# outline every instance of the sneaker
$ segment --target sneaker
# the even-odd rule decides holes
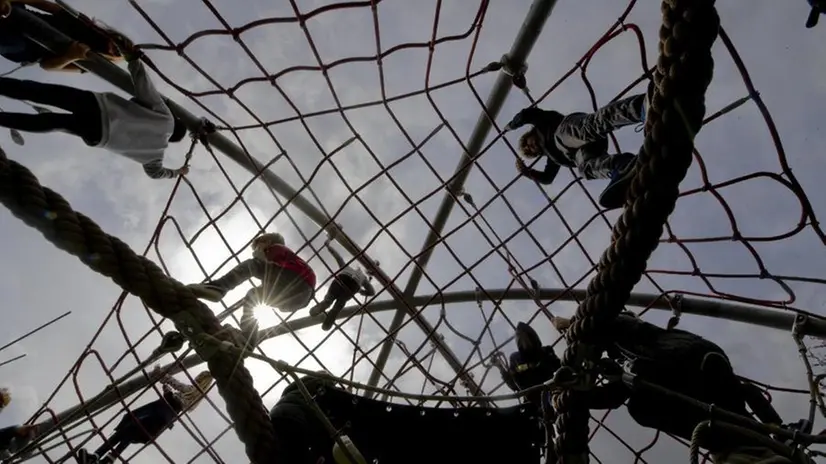
[[[316,317],[320,315],[325,313],[326,309],[332,304],[332,301],[329,302],[325,300],[323,300],[309,309],[309,315],[312,317]]]
[[[225,295],[226,291],[215,285],[208,283],[202,284],[191,284],[186,286],[199,298],[214,302],[220,302]]]
[[[337,315],[332,313],[333,312],[328,312],[323,322],[321,327],[323,331],[328,331],[332,329],[335,320]]]
[[[629,157],[628,161],[615,168],[610,175],[611,180],[601,194],[598,201],[600,205],[607,210],[617,209],[623,207],[625,202],[628,187],[635,174],[635,162],[634,157]]]

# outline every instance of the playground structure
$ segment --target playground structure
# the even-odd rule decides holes
[[[468,302],[482,306],[493,303],[496,311],[508,300],[533,300],[537,302],[537,315],[546,314],[550,303],[565,300],[577,302],[583,317],[593,311],[618,311],[624,302],[644,309],[652,308],[670,311],[677,317],[683,314],[699,314],[789,330],[796,326],[798,335],[824,336],[824,324],[816,315],[798,311],[799,317],[791,313],[795,293],[789,289],[789,298],[782,301],[762,301],[737,295],[714,295],[717,299],[699,298],[691,292],[667,291],[661,288],[662,294],[631,293],[637,278],[628,277],[638,270],[641,275],[646,262],[631,262],[627,256],[647,257],[657,245],[662,234],[648,231],[664,227],[656,221],[666,218],[677,198],[676,185],[683,176],[693,155],[702,160],[681,128],[661,129],[674,132],[673,142],[683,161],[656,175],[677,183],[653,187],[640,180],[629,202],[636,206],[626,209],[614,230],[614,237],[633,237],[615,243],[606,254],[589,290],[549,289],[534,284],[531,275],[542,263],[524,267],[512,257],[507,245],[511,238],[500,237],[483,213],[492,201],[478,204],[465,182],[480,156],[489,150],[498,137],[489,140],[492,130],[502,131],[494,122],[512,88],[526,90],[532,83],[522,74],[532,47],[556,2],[536,0],[533,5],[509,52],[497,63],[490,63],[477,72],[468,71],[467,76],[445,85],[457,85],[466,80],[486,73],[499,72],[488,98],[483,102],[483,112],[463,148],[458,166],[442,187],[444,198],[429,226],[429,233],[420,252],[411,254],[414,264],[404,285],[398,284],[398,276],[392,276],[375,267],[373,258],[348,235],[347,229],[335,226],[337,219],[307,198],[314,195],[307,184],[297,189],[278,176],[272,167],[278,161],[277,157],[268,163],[258,162],[231,139],[242,140],[239,127],[221,125],[219,115],[212,113],[207,117],[216,122],[219,131],[193,140],[193,149],[200,142],[217,159],[217,152],[227,156],[274,192],[273,198],[279,202],[279,214],[289,215],[290,208],[300,211],[318,226],[316,234],[305,238],[309,243],[325,232],[333,231],[336,242],[363,265],[373,271],[380,286],[384,287],[391,299],[366,303],[363,308],[351,307],[342,312],[340,319],[363,318],[382,311],[394,311],[382,341],[372,349],[378,353],[371,360],[372,370],[363,386],[364,396],[371,397],[377,391],[387,398],[401,393],[378,387],[380,383],[393,384],[394,378],[382,377],[393,347],[410,351],[396,340],[397,333],[412,323],[428,335],[426,341],[455,373],[455,379],[439,388],[451,387],[446,396],[454,396],[461,404],[461,395],[455,390],[459,384],[473,397],[484,397],[490,394],[471,369],[486,365],[484,359],[472,366],[452,350],[444,335],[436,335],[439,327],[461,337],[450,325],[443,309],[437,324],[423,315],[424,307]],[[227,411],[253,462],[264,462],[269,452],[266,418],[255,412],[264,408],[249,375],[228,374],[238,353],[221,349],[222,336],[218,319],[228,317],[237,306],[231,306],[215,318],[210,310],[187,293],[180,283],[168,278],[162,269],[135,255],[122,243],[107,235],[87,219],[80,216],[51,192],[40,187],[35,178],[18,168],[12,171],[21,184],[29,186],[30,201],[19,201],[19,193],[11,191],[4,194],[4,204],[62,249],[80,256],[95,254],[104,258],[86,263],[94,270],[111,277],[129,293],[139,296],[146,306],[174,322],[177,330],[189,339],[193,352],[177,353],[181,360],[164,368],[172,373],[206,361],[218,382],[218,388],[227,404]],[[512,277],[511,287],[496,290],[479,285],[479,289],[442,292],[422,296],[419,289],[434,251],[450,234],[446,227],[453,212],[458,206],[469,216],[465,222],[479,228],[485,238],[492,241],[490,255],[496,254],[505,262]],[[128,378],[153,362],[156,358],[143,359],[129,374],[111,378],[117,387],[62,413],[45,409],[39,415],[39,422],[67,440],[65,428],[121,403],[134,392],[143,391],[151,385],[152,379],[142,376]],[[802,189],[786,165],[782,147],[776,139],[784,177],[767,175],[799,196],[802,219],[794,234],[805,228],[815,231],[820,240],[824,238]],[[562,80],[580,70],[587,83],[586,71],[590,61],[601,47],[623,34],[636,36],[644,53],[642,33],[634,24],[625,23],[624,18],[636,5],[632,2],[623,16]],[[751,101],[763,111],[771,133],[777,132],[758,94],[744,73],[749,96],[737,100],[703,119],[704,108],[694,108],[688,113],[707,124]],[[576,425],[570,434],[561,435],[569,442],[560,446],[577,454],[582,453],[587,435],[587,412],[577,410],[570,413],[577,419],[566,423]],[[103,60],[94,59],[82,66],[125,91],[130,91],[127,76],[123,71]],[[58,48],[64,38],[31,18],[21,18],[30,32],[30,37],[47,48]],[[268,332],[269,336],[287,335],[313,326],[317,321],[299,318],[286,321]],[[196,133],[201,130],[202,119],[176,104],[169,105]],[[708,82],[698,77],[695,85],[680,81],[676,85],[688,95],[702,95]],[[42,207],[44,202],[63,222],[46,222],[32,214],[32,206]],[[175,220],[164,211],[157,230],[147,250],[157,245],[158,237]],[[186,41],[181,44],[142,46],[147,50],[176,50],[186,58]],[[332,7],[302,15],[304,20],[338,8],[371,7],[370,2]],[[576,179],[536,215],[547,214],[555,210],[554,203],[569,189],[581,184]],[[732,43],[721,29],[719,39],[745,73]],[[573,339],[565,361],[573,368],[581,360]],[[663,189],[656,203],[648,204],[644,194],[649,188]],[[646,149],[651,150],[641,161],[656,159],[657,151],[649,139]],[[197,103],[209,94],[190,92],[176,86]],[[644,79],[649,70],[643,53],[641,76],[626,91]],[[709,31],[698,31],[696,39],[701,45],[709,41]],[[169,204],[179,190],[192,185],[181,179],[174,188]],[[487,2],[481,2],[477,16],[478,25],[484,20]],[[465,404],[491,405],[492,399],[477,398]],[[703,2],[700,13],[714,16],[713,8]],[[604,213],[595,213],[593,220],[611,224]],[[264,122],[259,119],[256,126],[265,129],[280,122]],[[9,166],[12,162],[4,160],[3,176],[12,176]],[[360,143],[358,133],[336,150],[352,143]],[[541,101],[556,88],[555,84],[535,100]],[[410,156],[416,155],[418,147],[427,143],[429,137],[411,149]],[[551,261],[556,252],[543,249],[543,254]],[[112,309],[117,315],[127,293]],[[450,127],[445,118],[434,132]],[[202,35],[227,34],[227,31],[205,31]],[[714,193],[718,187],[709,183],[704,189]],[[460,40],[474,35],[471,27],[465,36],[451,39]],[[667,169],[651,161],[650,169]],[[418,369],[422,369],[422,362],[411,355]],[[357,202],[357,189],[352,189],[351,196]],[[507,341],[503,340],[495,349],[500,351]],[[215,217],[204,227],[214,227]],[[749,238],[737,237],[740,242],[748,243]],[[680,193],[686,196],[699,193],[690,191]],[[198,231],[185,241],[194,241]],[[670,231],[669,241],[678,240]],[[773,239],[780,240],[790,235],[784,234]],[[776,278],[781,287],[786,279]],[[78,234],[85,237],[82,243],[77,240]],[[581,333],[582,340],[588,340],[587,333]],[[275,366],[289,372],[289,366]],[[334,64],[318,67],[329,70]],[[510,185],[497,188],[505,192]],[[387,104],[388,98],[375,104]],[[771,278],[769,274],[754,277]],[[615,281],[620,274],[627,277]],[[426,95],[431,88],[420,92]]]

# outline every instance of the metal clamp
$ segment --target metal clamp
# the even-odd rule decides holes
[[[682,294],[677,294],[668,300],[672,309],[672,315],[668,321],[666,326],[668,330],[674,329],[679,323],[681,319],[683,313],[682,308],[683,300],[684,298]]]
[[[792,334],[795,338],[799,338],[805,335],[805,329],[807,324],[809,320],[807,315],[803,314],[797,314],[794,319],[792,327]]]
[[[506,74],[512,78],[513,85],[518,88],[524,90],[526,89],[526,81],[525,74],[528,68],[528,64],[523,63],[516,67],[508,54],[504,54],[500,60],[502,66],[501,70]]]

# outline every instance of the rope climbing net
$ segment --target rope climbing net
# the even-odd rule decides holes
[[[122,413],[152,399],[161,391],[151,380],[153,364],[194,377],[203,358],[216,379],[218,394],[179,422],[180,426],[124,458],[216,462],[237,459],[239,436],[252,462],[270,461],[272,432],[266,414],[294,372],[326,370],[357,392],[407,404],[510,405],[516,402],[496,370],[503,355],[515,350],[512,335],[516,322],[529,321],[549,343],[559,338],[546,320],[550,314],[576,316],[563,360],[576,373],[605,321],[621,310],[632,290],[653,295],[631,298],[637,306],[681,312],[681,301],[695,297],[809,314],[797,306],[798,294],[812,295],[826,280],[772,269],[783,246],[822,247],[826,242],[804,190],[793,175],[773,120],[724,26],[718,29],[713,2],[666,2],[658,62],[650,45],[653,32],[637,25],[634,18],[656,18],[632,0],[607,31],[585,26],[598,39],[567,72],[541,62],[569,56],[552,39],[539,39],[525,75],[501,57],[504,44],[522,22],[522,13],[484,0],[455,7],[437,2],[412,12],[406,2],[339,2],[310,7],[291,0],[289,7],[256,6],[239,11],[234,3],[205,1],[187,3],[186,28],[160,4],[128,1],[106,20],[138,41],[173,100],[214,123],[218,134],[242,148],[241,164],[255,158],[264,167],[253,174],[226,160],[220,144],[193,139],[186,156],[193,170],[175,183],[142,258],[38,182],[31,172],[4,157],[0,171],[4,205],[49,239],[125,289],[97,334],[33,421],[61,421],[38,445],[50,463],[111,429]],[[644,87],[650,76],[656,85],[628,208],[620,213],[599,211],[592,186],[572,171],[563,173],[549,189],[517,178],[514,141],[501,135],[502,121],[527,104],[592,109]],[[248,244],[262,230],[279,230],[316,271],[325,289],[336,266],[323,247],[327,231],[337,230],[334,244],[377,272],[377,294],[345,309],[331,332],[322,332],[305,311],[289,314],[263,308],[257,312],[262,326],[277,327],[242,365],[217,343],[228,338],[220,324],[238,325],[235,312],[247,288],[239,288],[220,304],[203,305],[182,285],[219,274],[248,256]],[[633,425],[624,411],[596,414],[582,409],[574,390],[557,393],[558,452],[569,458],[590,450],[595,460],[620,453],[649,463],[685,445]],[[714,169],[723,153],[708,141],[726,130],[729,112],[766,127],[777,159],[736,172]],[[786,196],[770,229],[748,217],[742,198],[771,187]],[[712,63],[741,76],[741,93],[727,102],[704,97],[712,78]],[[498,118],[484,97],[505,70],[523,95],[510,97]],[[473,150],[470,141],[477,112],[494,117],[494,133]],[[174,329],[193,341],[191,348],[164,351],[161,337]],[[615,148],[638,145],[642,134],[623,133],[612,139]],[[455,167],[462,153],[474,154],[466,184]],[[269,171],[296,188],[298,197],[285,198]],[[634,66],[612,60],[612,55],[639,50]],[[122,337],[123,354],[114,357],[110,333]],[[302,200],[320,212],[315,216],[299,209]],[[809,393],[765,385],[767,392]],[[126,6],[139,24],[125,25]],[[456,201],[453,215],[441,200]],[[105,383],[89,384],[84,379],[94,375]]]

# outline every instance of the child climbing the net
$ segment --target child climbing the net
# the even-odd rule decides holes
[[[189,168],[171,169],[163,167],[164,153],[170,142],[177,142],[183,139],[187,131],[183,122],[175,118],[150,79],[142,62],[140,53],[130,44],[122,44],[137,97],[128,100],[112,92],[93,92],[66,86],[0,77],[0,95],[11,98],[57,107],[68,113],[45,112],[34,114],[0,112],[0,126],[21,131],[41,133],[64,131],[79,137],[89,146],[106,149],[141,164],[146,175],[154,179],[173,178],[187,173]]]
[[[331,245],[329,240],[325,245],[336,262],[339,269],[335,274],[326,294],[323,300],[311,308],[309,314],[314,317],[326,313],[322,326],[323,331],[329,331],[338,315],[348,301],[358,294],[369,296],[375,295],[375,291],[367,274],[357,267],[350,267]],[[332,305],[331,310],[327,310]]]
[[[313,297],[316,280],[316,276],[312,268],[294,252],[286,246],[284,237],[277,233],[264,233],[252,241],[253,257],[242,262],[221,277],[204,283],[187,285],[197,297],[215,302],[221,301],[227,293],[253,277],[261,281],[261,285],[250,289],[244,299],[244,311],[251,312],[254,307],[260,305],[268,305],[286,312],[294,312],[307,306]]]
[[[664,329],[644,321],[631,312],[622,312],[610,324],[610,329],[605,331],[608,358],[620,363],[630,362],[630,371],[640,379],[741,416],[755,419],[763,423],[781,426],[782,418],[757,386],[736,376],[725,351],[713,342],[693,333],[673,328]],[[710,419],[708,410],[698,408],[668,394],[630,387],[622,380],[616,379],[595,387],[584,393],[584,400],[590,409],[615,409],[625,403],[630,416],[640,425],[691,440],[697,424]],[[763,462],[791,463],[779,457],[775,450],[766,447],[762,441],[738,434],[732,434],[723,429],[707,432],[699,444],[709,451],[715,463],[740,464]],[[571,320],[557,317],[553,324],[562,332],[569,330]],[[783,425],[782,427],[797,430],[808,425],[800,423]]]
[[[30,425],[15,425],[0,428],[0,459],[6,460],[23,450],[31,441],[35,436],[37,432],[37,427]]]
[[[96,23],[82,15],[73,14],[57,4],[47,0],[0,0],[0,18],[10,18],[0,24],[0,55],[12,62],[24,65],[38,63],[42,69],[50,71],[86,72],[73,63],[87,58],[90,51],[96,53],[111,62],[122,61],[124,57],[112,37],[121,37],[121,34],[104,25]],[[31,7],[28,12],[48,25],[69,37],[72,41],[64,50],[56,54],[35,43],[27,38],[13,17],[27,6]]]
[[[5,460],[16,454],[29,444],[36,434],[36,427],[28,425],[14,425],[0,428],[0,459]],[[0,414],[11,403],[12,397],[8,388],[0,388]]]
[[[620,208],[623,204],[628,183],[632,177],[632,168],[635,156],[629,152],[612,156],[608,154],[608,134],[619,128],[642,123],[645,118],[648,97],[643,93],[608,104],[594,113],[577,112],[566,115],[553,111],[532,107],[524,109],[517,114],[506,127],[507,130],[519,128],[527,124],[534,126],[520,137],[519,149],[524,159],[535,159],[541,156],[547,157],[545,169],[541,171],[529,168],[522,159],[517,159],[517,168],[520,174],[542,184],[551,184],[562,167],[576,167],[585,179],[610,179],[609,183],[600,196],[600,205],[608,209]]]
[[[192,385],[182,383],[167,374],[160,378],[164,395],[157,400],[146,404],[130,412],[126,412],[112,434],[93,454],[82,448],[77,451],[76,457],[79,464],[96,464],[100,463],[111,464],[132,444],[148,444],[158,437],[164,430],[172,428],[179,413],[193,410],[201,401],[212,384],[213,379],[209,371],[203,371],[196,376]]]
[[[0,388],[0,413],[11,403],[11,394],[8,388]]]

